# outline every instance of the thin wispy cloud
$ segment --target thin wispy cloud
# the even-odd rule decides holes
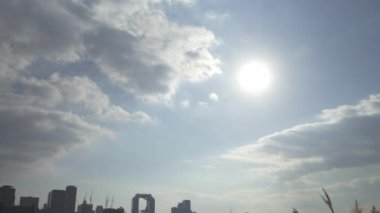
[[[371,95],[370,97],[360,102],[356,105],[346,105],[331,109],[323,110],[319,120],[315,122],[302,124],[261,138],[256,143],[240,147],[235,148],[222,155],[221,158],[231,160],[251,163],[251,167],[252,171],[265,174],[282,179],[293,180],[309,174],[323,171],[343,168],[360,167],[380,163],[380,158],[378,154],[380,150],[380,144],[378,143],[380,135],[377,129],[380,124],[380,95]]]
[[[190,101],[188,100],[184,100],[179,103],[182,108],[188,108],[190,105]]]
[[[227,12],[221,12],[213,11],[209,11],[205,13],[205,18],[209,20],[221,22],[222,21],[230,16]]]

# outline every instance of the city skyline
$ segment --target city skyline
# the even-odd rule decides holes
[[[20,196],[18,204],[17,203],[17,197],[15,193],[17,191],[15,187],[10,185],[4,185],[0,187],[0,207],[4,205],[10,207],[16,206],[17,207],[35,207],[34,213],[36,213],[40,211],[44,213],[70,213],[68,212],[77,213],[115,213],[109,210],[123,209],[122,213],[130,211],[125,211],[123,206],[118,207],[114,206],[114,194],[111,201],[108,195],[106,196],[104,205],[92,203],[92,199],[93,196],[92,191],[89,197],[89,203],[87,200],[87,193],[81,203],[76,200],[77,187],[73,185],[66,186],[66,190],[54,189],[50,190],[47,197],[46,202],[44,202],[39,205],[40,198],[27,195]],[[150,194],[136,193],[131,200],[131,213],[138,213],[142,212],[147,213],[155,213],[155,198]],[[191,210],[191,200],[184,200],[178,203],[176,207],[171,207],[171,213],[196,213]],[[22,213],[20,212],[30,213],[30,209],[25,209],[23,210],[15,210],[15,212]],[[138,202],[142,199],[146,200],[145,207]]]
[[[17,187],[16,196],[25,195],[39,197],[39,204],[43,203],[51,189],[59,189],[66,196],[66,183],[79,187],[75,199],[80,202],[92,193],[92,202],[104,204],[107,196],[117,206],[123,206],[128,212],[131,208],[130,199],[138,193],[154,194],[156,213],[167,212],[183,199],[191,200],[197,213],[244,212],[282,212],[297,208],[300,212],[319,213],[327,207],[320,201],[321,186],[331,194],[337,212],[347,212],[352,209],[355,199],[367,210],[380,200],[380,43],[380,0],[299,1],[253,0],[7,0],[0,0],[0,183]],[[62,205],[72,206],[73,199]]]

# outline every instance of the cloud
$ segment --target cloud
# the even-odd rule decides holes
[[[222,13],[220,12],[213,11],[209,11],[205,14],[205,18],[209,20],[218,21],[222,21],[230,16],[227,12]]]
[[[137,97],[150,100],[164,100],[170,98],[175,92],[179,84],[184,81],[194,82],[209,78],[213,75],[221,72],[218,65],[219,61],[212,56],[208,49],[217,42],[213,34],[205,28],[192,26],[181,26],[168,20],[163,11],[146,1],[120,3],[115,1],[101,1],[94,9],[94,18],[103,25],[86,35],[85,40],[89,55],[101,68],[111,81],[121,86]]]
[[[107,80],[104,85],[120,90],[139,99],[159,101],[171,99],[182,82],[197,82],[208,78],[220,72],[218,61],[210,52],[210,47],[217,43],[213,33],[202,27],[180,25],[169,20],[161,6],[165,1],[152,0],[142,1],[131,0],[127,1],[84,1],[2,0],[0,4],[0,77],[0,117],[1,131],[4,136],[0,142],[0,157],[1,167],[15,163],[26,163],[42,158],[56,156],[74,147],[90,144],[105,136],[113,135],[107,127],[116,124],[123,124],[131,122],[140,123],[150,122],[151,118],[147,113],[137,110],[131,113],[123,106],[114,104],[106,93],[99,86],[91,76],[100,70],[101,77]],[[82,63],[89,63],[97,69],[81,71],[79,75],[71,70],[64,72],[54,68],[63,67],[65,71]],[[187,4],[194,1],[170,1]]]
[[[11,75],[12,71],[21,70],[37,60],[42,59],[54,62],[65,63],[81,61],[87,61],[95,63],[111,82],[118,85],[138,98],[153,100],[165,100],[171,97],[182,82],[187,81],[194,82],[206,79],[220,72],[218,60],[211,55],[209,48],[217,42],[213,33],[202,27],[178,25],[167,18],[163,10],[158,5],[163,2],[157,1],[98,1],[86,4],[79,1],[51,1],[47,2],[39,0],[23,1],[18,0],[14,1],[7,0],[0,2],[0,52],[2,56],[0,60],[0,67],[8,72],[2,71],[2,75]],[[189,1],[179,1],[184,3]]]
[[[380,95],[371,95],[370,97],[360,102],[356,105],[346,105],[331,109],[323,110],[320,116],[320,120],[316,122],[303,124],[260,138],[257,143],[236,148],[220,156],[224,159],[246,162],[251,163],[253,171],[270,175],[278,178],[292,180],[308,174],[335,169],[346,168],[352,168],[371,165],[380,163],[380,157],[378,154],[380,151],[380,133],[378,130],[380,123]]]
[[[110,137],[111,133],[107,130],[97,125],[92,124],[85,121],[73,113],[50,110],[45,110],[40,108],[28,106],[19,106],[15,107],[0,106],[0,128],[2,132],[2,139],[0,145],[0,171],[16,165],[21,164],[30,163],[40,159],[47,159],[58,156],[75,147],[89,144],[102,137]]]
[[[31,63],[37,58],[42,58],[66,62],[78,60],[82,51],[81,38],[81,34],[86,28],[85,18],[81,16],[86,13],[85,6],[77,2],[67,1],[63,2],[59,1],[51,1],[47,2],[38,0],[24,1],[17,0],[13,1],[6,0],[0,2],[0,52],[2,56],[0,62],[2,68],[6,67],[11,70],[18,70],[23,68]]]
[[[49,81],[53,84],[58,87],[61,92],[63,97],[65,97],[66,105],[78,107],[83,108],[85,112],[87,112],[90,118],[96,118],[101,121],[114,122],[112,121],[121,122],[150,122],[151,120],[150,116],[147,113],[139,111],[131,113],[127,111],[120,106],[115,105],[111,103],[107,95],[100,89],[96,83],[85,76],[63,77],[65,78],[60,77],[56,72],[50,77]]]
[[[105,126],[110,123],[120,123],[137,122],[141,123],[150,122],[151,118],[148,114],[139,111],[130,113],[121,107],[110,103],[107,95],[105,95],[95,82],[84,76],[75,76],[61,77],[58,73],[54,73],[48,79],[43,79],[32,77],[20,76],[11,82],[9,87],[3,87],[0,96],[2,101],[0,104],[0,127],[2,134],[2,139],[0,142],[0,170],[19,164],[32,163],[40,159],[48,159],[60,156],[73,148],[91,144],[102,139],[109,139],[115,134]]]
[[[148,122],[152,120],[149,115],[143,112],[138,111],[132,113],[128,112],[121,107],[112,104],[106,94],[100,89],[96,83],[85,76],[72,76],[62,77],[57,73],[53,73],[48,79],[39,79],[35,77],[26,77],[22,76],[15,80],[10,89],[5,93],[3,93],[4,99],[9,107],[16,105],[31,105],[51,110],[58,109],[65,111],[81,112],[81,116],[85,118],[102,122]]]
[[[188,108],[190,105],[190,101],[188,100],[184,100],[180,102],[180,106],[183,108]]]
[[[203,101],[198,101],[197,104],[199,107],[207,107],[208,105],[208,103]]]
[[[209,94],[209,99],[216,102],[219,101],[219,96],[215,93],[213,92]]]
[[[166,2],[168,2],[170,4],[182,4],[188,6],[194,6],[198,0],[166,0]]]

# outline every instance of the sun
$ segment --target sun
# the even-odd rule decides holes
[[[241,89],[247,92],[254,93],[260,93],[267,89],[270,85],[272,78],[272,76],[269,68],[267,64],[253,61],[243,65],[238,74],[238,82]]]

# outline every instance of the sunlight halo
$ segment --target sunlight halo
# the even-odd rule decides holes
[[[253,61],[242,66],[238,73],[237,80],[240,87],[240,88],[246,92],[253,93],[260,93],[262,92],[269,87],[272,79],[272,76],[269,68],[267,64],[259,62]]]

